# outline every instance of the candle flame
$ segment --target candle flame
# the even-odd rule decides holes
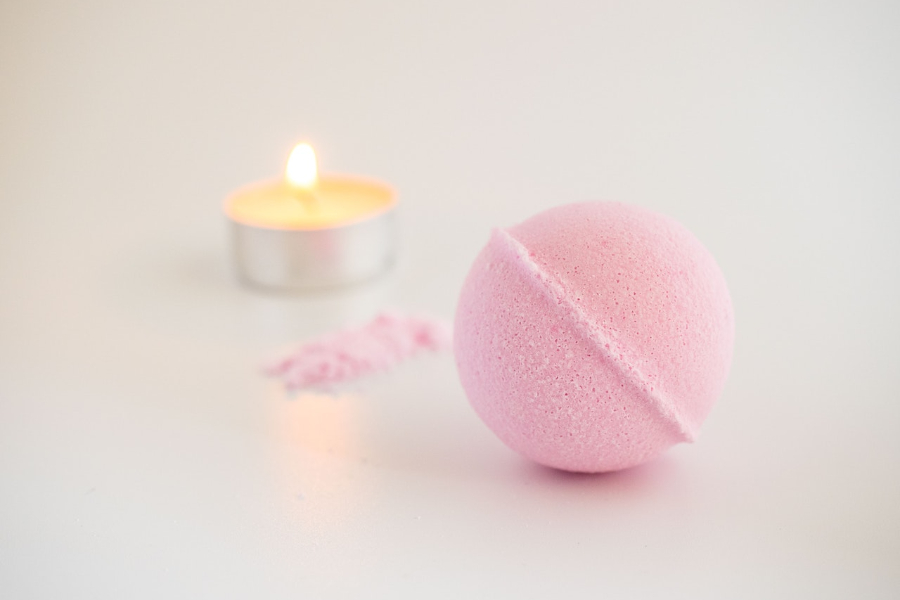
[[[295,146],[289,157],[286,168],[286,178],[288,183],[292,186],[297,188],[308,189],[312,188],[315,184],[317,180],[317,162],[315,153],[310,145],[305,143],[302,143]]]

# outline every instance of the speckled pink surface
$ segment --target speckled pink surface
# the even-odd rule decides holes
[[[545,211],[508,230],[496,230],[474,263],[462,289],[455,320],[454,345],[460,379],[475,411],[509,447],[542,464],[571,471],[598,472],[627,468],[651,459],[675,443],[692,441],[724,386],[731,362],[734,337],[733,307],[724,278],[711,254],[689,231],[672,219],[642,208],[615,203],[597,202],[566,205]]]
[[[445,320],[392,313],[382,313],[363,326],[341,330],[308,341],[284,357],[265,368],[267,374],[281,378],[289,390],[310,388],[325,389],[378,372],[388,371],[399,363],[423,351],[439,351],[451,348],[451,326]]]

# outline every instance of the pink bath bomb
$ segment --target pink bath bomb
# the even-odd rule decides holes
[[[557,206],[508,229],[497,229],[474,263],[462,289],[455,318],[454,349],[461,382],[475,411],[506,445],[540,464],[571,471],[594,472],[618,470],[646,462],[676,443],[693,441],[724,386],[731,362],[734,338],[733,308],[725,280],[712,255],[688,230],[674,220],[649,210],[617,203],[595,202]]]

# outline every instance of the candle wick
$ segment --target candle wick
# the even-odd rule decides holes
[[[296,187],[292,186],[293,197],[304,204],[318,205],[318,197],[316,191],[310,188]]]

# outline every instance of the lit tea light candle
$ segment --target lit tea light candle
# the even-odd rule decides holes
[[[286,289],[318,288],[347,284],[371,278],[385,271],[392,263],[396,254],[395,221],[396,196],[387,184],[355,177],[319,174],[315,153],[308,144],[298,144],[288,159],[284,179],[254,184],[233,194],[226,202],[225,211],[231,222],[234,255],[238,274],[243,281],[254,285]]]

